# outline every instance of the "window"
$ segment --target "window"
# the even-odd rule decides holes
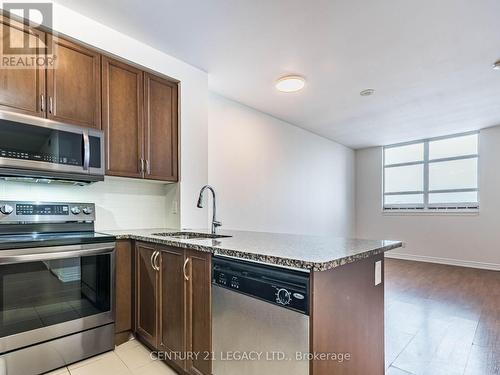
[[[466,210],[479,208],[478,185],[478,132],[444,137],[403,144],[384,147],[384,187],[383,206],[385,210]]]

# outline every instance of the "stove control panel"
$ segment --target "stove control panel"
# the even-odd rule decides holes
[[[15,201],[0,201],[0,222],[67,222],[90,221],[95,221],[95,205],[91,203],[77,203],[55,202],[37,202]]]
[[[22,216],[41,215],[69,215],[69,206],[65,204],[49,204],[16,204],[16,215]]]

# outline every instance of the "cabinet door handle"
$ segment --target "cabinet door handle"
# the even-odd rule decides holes
[[[41,112],[45,112],[45,98],[43,94],[41,94],[40,97],[40,108]]]
[[[146,173],[149,175],[151,174],[150,165],[150,163],[148,159],[145,160],[146,169]]]
[[[156,271],[160,271],[160,267],[157,261],[159,259],[160,253],[161,252],[157,251],[155,256],[153,260],[153,261]]]
[[[139,172],[142,173],[144,172],[144,159],[141,158],[139,161]]]
[[[183,266],[183,271],[184,277],[186,281],[189,281],[189,277],[186,273],[186,268],[189,261],[189,258],[186,258],[186,259]]]
[[[51,113],[52,115],[53,111],[53,99],[50,95],[49,98],[49,113]]]
[[[150,258],[150,262],[152,269],[156,270],[154,263],[154,258],[156,254],[156,251],[152,253]]]

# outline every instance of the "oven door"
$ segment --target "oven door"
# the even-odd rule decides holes
[[[113,296],[114,292],[114,241],[113,243],[76,245],[9,250],[0,250],[0,353],[2,353],[114,322]]]
[[[0,111],[0,167],[13,169],[51,171],[61,173],[88,175],[104,175],[104,149],[103,134],[100,130],[78,127],[40,118],[7,112]]]

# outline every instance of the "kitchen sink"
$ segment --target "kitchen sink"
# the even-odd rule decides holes
[[[151,235],[166,237],[170,237],[178,239],[214,239],[231,237],[232,236],[225,235],[211,234],[195,232],[164,232],[160,233],[154,233]]]

